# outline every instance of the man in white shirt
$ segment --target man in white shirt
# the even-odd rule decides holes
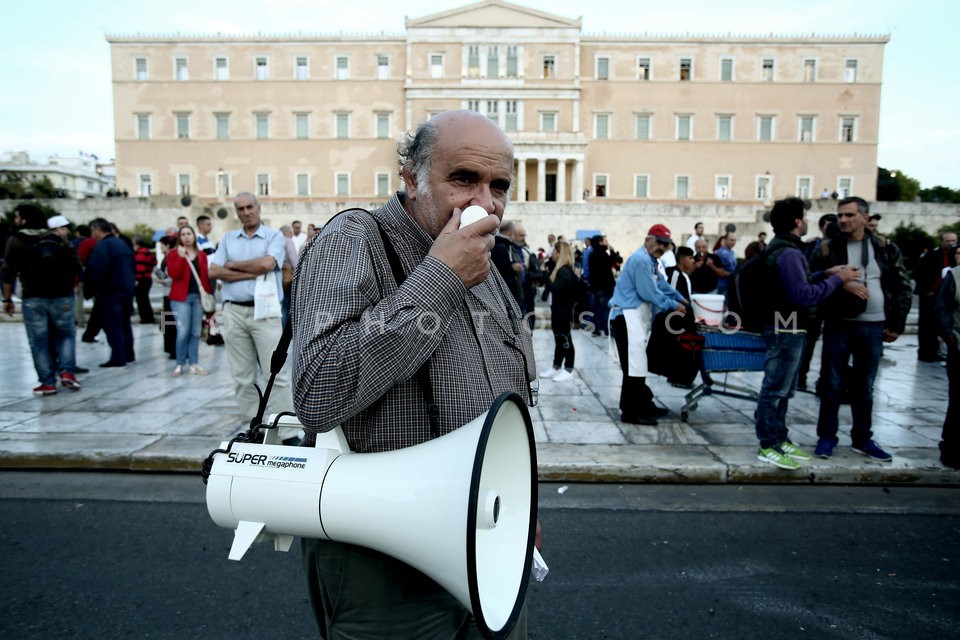
[[[704,227],[702,222],[697,222],[695,226],[694,234],[690,236],[686,242],[686,246],[688,247],[696,253],[696,242],[706,237],[703,234]]]
[[[298,255],[308,238],[308,236],[302,229],[302,225],[301,221],[297,220],[292,223],[292,228],[293,234],[292,238],[294,245],[294,247]]]

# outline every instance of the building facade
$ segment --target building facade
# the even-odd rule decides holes
[[[115,187],[114,162],[100,163],[95,155],[82,153],[75,157],[50,156],[46,164],[34,163],[27,152],[3,152],[0,156],[0,180],[17,180],[25,187],[31,183],[47,178],[60,198],[64,197],[80,199],[107,196]]]
[[[498,122],[514,142],[517,161],[512,199],[521,202],[667,202],[766,203],[791,194],[813,199],[825,194],[875,196],[882,63],[887,36],[652,36],[584,35],[579,21],[495,0],[407,21],[402,36],[111,36],[118,188],[133,195],[190,194],[205,200],[223,200],[241,190],[269,198],[323,200],[339,203],[385,199],[399,186],[395,148],[402,133],[443,110],[473,108]]]

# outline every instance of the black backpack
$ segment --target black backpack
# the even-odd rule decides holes
[[[772,287],[774,275],[772,265],[778,250],[771,253],[768,249],[751,257],[739,265],[729,278],[726,296],[726,312],[723,320],[725,326],[734,328],[738,326],[745,331],[761,333],[765,324],[771,323],[775,306],[774,290]]]
[[[65,242],[61,237],[50,231],[38,237],[35,242],[28,244],[25,249],[25,256],[23,272],[24,276],[29,279],[34,278],[44,281],[60,278],[73,279],[77,272],[77,264],[72,247]]]

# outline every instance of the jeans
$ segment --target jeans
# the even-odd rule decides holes
[[[793,397],[797,382],[801,358],[807,341],[806,333],[776,331],[772,328],[765,328],[763,334],[766,344],[766,356],[763,375],[755,416],[755,431],[761,447],[768,448],[776,445],[789,438],[785,420],[788,408],[789,399]]]
[[[591,304],[594,315],[593,322],[595,326],[594,333],[608,333],[608,319],[610,310],[609,305],[610,296],[602,291],[595,291],[591,293]]]
[[[198,364],[198,352],[202,321],[204,314],[200,302],[199,293],[189,293],[185,301],[170,301],[176,324],[176,360],[178,365],[186,365],[188,361],[192,365]]]
[[[53,341],[59,363],[60,372],[67,371],[71,372],[76,368],[75,346],[76,342],[74,316],[74,297],[70,296],[55,298],[23,298],[22,303],[22,311],[25,328],[39,380],[42,385],[55,385],[56,378],[55,364],[50,352],[50,330],[54,331]]]
[[[883,322],[860,322],[828,319],[825,323],[823,335],[822,384],[817,431],[818,437],[838,442],[838,418],[841,388],[844,372],[851,355],[853,359],[850,383],[852,424],[851,438],[853,446],[863,446],[872,436],[873,388],[882,351]]]

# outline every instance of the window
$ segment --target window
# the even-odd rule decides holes
[[[772,141],[773,137],[773,132],[774,120],[773,116],[758,116],[758,141]]]
[[[309,62],[307,57],[303,56],[300,56],[295,58],[295,79],[299,81],[307,80],[309,77]]]
[[[732,136],[733,116],[729,115],[719,115],[717,118],[717,140],[728,142],[732,140]]]
[[[730,199],[731,195],[731,182],[732,178],[728,175],[723,176],[716,176],[715,181],[715,198],[719,200]]]
[[[377,80],[387,80],[390,76],[390,68],[389,57],[385,55],[378,55],[376,59],[377,65]]]
[[[388,197],[390,194],[390,174],[386,173],[377,173],[375,177],[376,185],[376,195],[379,197]]]
[[[179,113],[175,114],[176,122],[176,134],[178,139],[190,139],[190,115],[186,113]]]
[[[150,118],[150,114],[137,114],[136,118],[137,122],[137,139],[144,140],[150,139],[151,135]]]
[[[297,173],[295,180],[296,182],[297,196],[310,196],[310,178],[309,174],[303,173]]]
[[[757,176],[756,181],[756,198],[760,200],[767,200],[770,196],[772,183],[772,179],[770,175],[766,174],[767,175]]]
[[[733,58],[720,58],[720,80],[723,82],[732,82],[734,74],[734,62]]]
[[[227,57],[217,57],[215,60],[215,79],[219,81],[224,81],[229,79],[229,62]]]
[[[335,116],[335,137],[339,139],[346,139],[350,137],[350,113],[337,113]]]
[[[150,196],[152,193],[152,176],[148,174],[139,174],[139,196]]]
[[[547,79],[552,79],[556,78],[556,60],[554,55],[544,55],[542,58],[542,78]]]
[[[444,78],[444,58],[443,54],[430,54],[430,78]]]
[[[514,100],[509,102],[509,100],[505,102],[505,114],[504,129],[507,131],[518,131],[518,102]]]
[[[257,174],[257,194],[260,196],[270,196],[270,176],[267,174]]]
[[[296,139],[307,139],[309,136],[309,113],[295,113],[295,121]]]
[[[840,138],[840,142],[851,143],[855,141],[856,133],[856,117],[841,117]]]
[[[595,114],[595,133],[594,138],[598,140],[606,140],[610,139],[610,114]]]
[[[229,126],[229,114],[215,114],[216,122],[216,139],[223,140],[229,139],[230,135],[229,134],[230,127]]]
[[[488,48],[487,57],[487,66],[486,77],[491,78],[495,78],[499,77],[499,48],[496,46],[492,46]]]
[[[649,198],[649,175],[644,174],[642,175],[636,175],[634,181],[634,195],[638,198]]]
[[[808,176],[798,176],[797,181],[797,197],[804,199],[808,199],[812,197],[812,177]]]
[[[506,73],[507,77],[518,77],[519,73],[519,65],[518,46],[507,46],[507,66]]]
[[[844,74],[843,78],[844,82],[850,83],[857,82],[858,74],[858,60],[854,59],[846,59],[844,65]]]
[[[609,176],[605,174],[594,174],[594,193],[596,197],[606,197],[607,193]]]
[[[264,56],[259,56],[255,58],[255,79],[259,81],[269,80],[268,58]]]
[[[636,134],[635,136],[637,140],[651,140],[651,115],[647,114],[639,114],[635,116],[635,126]]]
[[[466,107],[467,109],[475,112],[480,113],[480,100],[469,100]]]
[[[679,63],[679,80],[684,81],[688,81],[692,79],[692,58],[680,58]]]
[[[541,112],[541,126],[540,128],[542,132],[556,132],[556,112]]]
[[[596,58],[596,80],[609,80],[610,65],[610,61],[609,57],[604,56]]]
[[[231,193],[231,175],[224,173],[222,170],[218,171],[217,180],[217,194],[221,196],[229,196]]]
[[[486,101],[486,113],[487,117],[498,124],[499,124],[499,118],[498,101]]]
[[[853,193],[852,182],[853,184],[853,179],[849,177],[838,177],[838,186],[837,190],[839,198],[851,197]]]
[[[775,64],[775,60],[772,58],[763,58],[761,65],[762,69],[761,74],[761,80],[764,82],[774,82]]]
[[[337,80],[346,80],[350,78],[349,59],[347,56],[337,56],[335,59],[335,76]]]
[[[269,139],[269,114],[261,114],[255,114],[256,130],[256,139]]]
[[[685,141],[691,140],[692,116],[688,115],[678,115],[676,118],[676,140]]]
[[[390,113],[377,113],[375,115],[376,137],[382,139],[390,137]]]
[[[816,67],[817,63],[816,59],[808,58],[803,60],[803,82],[811,83],[816,81]]]
[[[480,73],[480,59],[479,46],[475,45],[470,45],[468,48],[467,71],[467,76],[473,78],[479,77]]]
[[[651,59],[648,57],[640,57],[638,60],[638,79],[642,81],[646,81],[651,79]]]
[[[147,59],[142,57],[135,58],[135,79],[139,81],[146,81],[148,77]]]
[[[814,142],[815,120],[815,116],[800,116],[799,121],[799,140],[802,142]]]
[[[676,176],[675,181],[675,190],[677,199],[685,199],[689,198],[689,176]]]
[[[335,173],[335,181],[336,185],[335,187],[337,196],[350,196],[350,177],[348,173]]]
[[[191,191],[190,185],[191,179],[189,174],[179,174],[177,178],[177,195],[189,195]]]
[[[184,81],[188,80],[188,60],[184,57],[177,57],[174,64],[175,68],[175,79],[178,81]]]

